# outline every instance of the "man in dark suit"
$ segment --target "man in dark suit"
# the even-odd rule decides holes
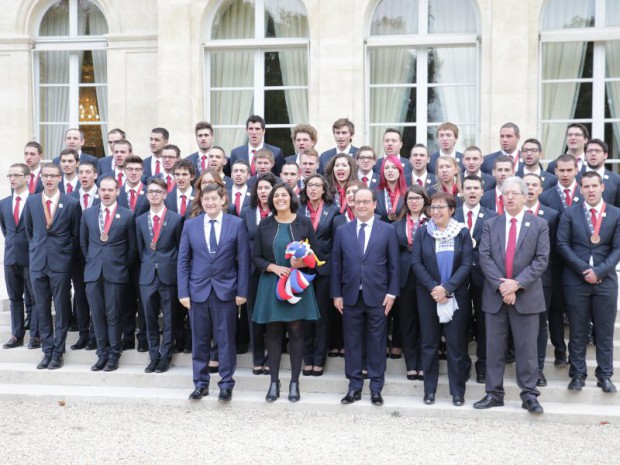
[[[139,281],[141,297],[146,323],[150,361],[145,369],[146,373],[162,373],[168,371],[173,351],[173,307],[177,300],[177,278],[176,271],[179,239],[183,225],[183,218],[177,213],[165,207],[166,185],[160,178],[150,178],[147,187],[147,195],[150,205],[150,211],[136,218],[136,234],[137,248],[141,263]],[[162,315],[161,342],[160,339],[160,327],[158,322],[160,311]],[[193,164],[187,160],[180,160],[187,164],[194,170]]]
[[[355,194],[354,201],[356,220],[343,225],[337,229],[332,250],[331,294],[336,308],[343,316],[345,356],[345,370],[349,383],[348,391],[341,401],[345,405],[361,399],[361,393],[363,386],[363,344],[366,343],[366,366],[370,380],[371,401],[373,405],[383,405],[381,393],[384,383],[384,375],[386,366],[385,355],[385,346],[387,338],[387,317],[400,290],[399,283],[399,251],[397,234],[394,227],[375,218],[376,198],[375,193],[366,187],[361,187]]]
[[[301,154],[307,149],[313,149],[317,142],[318,138],[316,129],[312,126],[308,124],[297,124],[292,130],[292,139],[295,153],[285,158],[285,162],[288,163],[292,162],[299,166],[301,161],[300,160]],[[281,174],[281,166],[278,174]]]
[[[198,150],[184,158],[188,160],[194,165],[195,172],[199,174],[208,169],[209,163],[208,158],[209,152],[213,143],[213,137],[214,133],[212,125],[208,122],[204,121],[200,121],[195,126],[195,132],[196,142],[198,146]]]
[[[152,155],[144,159],[143,169],[144,167],[144,175],[147,179],[153,176],[162,174],[164,171],[162,156],[162,152],[165,146],[168,145],[169,136],[169,132],[166,128],[158,127],[152,129],[149,140],[149,144]]]
[[[167,209],[184,217],[188,218],[191,212],[192,203],[194,200],[194,195],[193,182],[195,178],[195,168],[191,161],[186,159],[176,161],[172,169],[175,181],[174,188],[169,192],[164,201]]]
[[[580,391],[585,384],[587,374],[586,355],[588,326],[591,318],[594,322],[594,330],[596,338],[596,356],[597,366],[595,372],[598,386],[606,393],[616,392],[616,388],[611,380],[613,373],[613,334],[617,310],[618,282],[616,267],[620,259],[620,210],[604,201],[603,194],[606,187],[600,175],[595,172],[586,172],[581,179],[581,189],[585,203],[580,205],[576,204],[566,210],[560,221],[558,232],[558,247],[566,265],[563,271],[563,280],[570,325],[569,349],[570,357],[570,366],[569,375],[572,379],[568,386],[569,390]]]
[[[607,203],[620,208],[620,176],[605,168],[605,162],[608,157],[608,153],[609,149],[607,143],[599,139],[592,139],[586,143],[585,151],[586,161],[585,172],[593,171],[598,173],[601,177],[605,186],[603,193],[603,200]],[[578,181],[582,174],[581,172],[577,177]]]
[[[71,271],[78,247],[81,210],[77,200],[59,192],[58,187],[61,177],[60,167],[53,164],[46,164],[40,169],[45,191],[41,193],[28,196],[24,213],[26,234],[29,242],[29,251],[30,277],[36,301],[36,309],[44,356],[37,366],[38,369],[57,369],[62,367],[65,344],[71,313],[70,286]],[[55,326],[52,318],[51,305],[53,299],[55,314]]]
[[[5,238],[4,251],[4,274],[7,292],[9,296],[11,317],[11,338],[2,347],[7,349],[23,346],[26,327],[26,321],[29,321],[30,337],[29,348],[40,348],[41,345],[39,335],[37,315],[33,308],[35,304],[29,273],[29,260],[28,241],[25,230],[25,220],[23,212],[29,194],[27,181],[30,172],[26,164],[18,163],[10,166],[8,176],[13,194],[0,201],[0,227]]]
[[[284,183],[290,186],[294,193],[295,193],[298,197],[301,191],[300,182],[300,170],[298,165],[294,162],[286,162],[282,167],[281,174],[281,178]]]
[[[480,169],[483,162],[483,156],[481,150],[476,146],[468,146],[463,153],[462,160],[463,168],[462,177],[464,178],[468,176],[477,176],[482,179],[484,191],[488,191],[493,190],[496,186],[496,181],[494,176],[484,172]]]
[[[524,175],[532,173],[537,175],[541,179],[543,192],[544,191],[556,186],[558,181],[556,176],[543,170],[539,160],[543,157],[542,145],[537,139],[531,138],[522,143],[521,156],[523,162],[519,167],[515,175],[523,179]]]
[[[126,138],[125,132],[119,128],[115,128],[108,132],[107,136],[107,140],[108,148],[107,153],[110,155],[98,159],[97,170],[98,175],[104,174],[114,170],[115,165],[113,153],[114,153],[114,144],[117,142]]]
[[[113,150],[113,165],[110,165],[112,169],[99,174],[99,178],[110,176],[114,177],[117,181],[120,188],[124,187],[127,182],[127,174],[125,170],[125,161],[127,158],[134,157],[132,150],[132,145],[128,140],[123,139],[115,142]],[[141,166],[143,161],[140,158]],[[142,173],[140,173],[141,177]]]
[[[233,378],[236,365],[235,329],[238,307],[246,303],[249,290],[250,258],[249,239],[242,219],[223,213],[226,209],[226,194],[224,189],[216,184],[209,184],[202,192],[200,200],[205,210],[205,214],[187,221],[183,229],[180,243],[177,273],[178,279],[178,294],[181,304],[190,311],[193,341],[192,363],[195,390],[188,396],[192,400],[199,400],[207,394],[210,379],[208,365],[212,336],[218,342],[219,355],[220,393],[218,399],[225,402],[231,400],[235,382]]]
[[[223,148],[219,146],[212,146],[209,151],[208,158],[208,168],[216,171],[222,180],[225,184],[226,188],[229,188],[232,184],[231,178],[224,173],[224,168],[227,163],[227,159],[226,154]]]
[[[577,162],[577,171],[582,172],[586,164],[585,155],[585,146],[589,139],[589,132],[586,126],[581,123],[572,123],[567,127],[566,136],[566,146],[567,150],[566,153],[573,156]],[[556,160],[549,162],[549,164],[546,171],[555,174],[556,166]]]
[[[60,153],[59,160],[59,165],[63,174],[63,177],[58,189],[63,193],[69,194],[79,189],[79,179],[77,173],[77,169],[80,163],[77,151],[70,149],[65,149]]]
[[[502,190],[506,213],[489,220],[484,224],[479,250],[480,267],[485,277],[482,306],[486,315],[487,345],[486,396],[474,404],[475,409],[485,409],[504,405],[503,377],[505,366],[505,355],[509,334],[513,336],[516,360],[517,382],[521,390],[522,407],[535,415],[544,412],[537,399],[540,394],[536,387],[538,378],[537,341],[539,326],[539,313],[545,310],[545,302],[541,278],[548,264],[550,250],[548,225],[545,221],[525,212],[524,205],[527,189],[521,177],[510,177],[503,183]]]
[[[322,153],[320,156],[318,172],[323,175],[327,166],[327,165],[334,156],[339,153],[345,153],[353,156],[357,153],[358,148],[352,145],[352,139],[355,133],[355,125],[347,118],[340,118],[333,123],[332,128],[332,132],[337,146]]]
[[[486,173],[492,174],[495,159],[501,156],[508,156],[513,161],[515,173],[519,169],[520,161],[520,154],[518,150],[518,145],[520,137],[520,129],[516,124],[509,122],[502,125],[500,129],[500,140],[501,150],[485,155],[481,170]]]
[[[463,153],[456,151],[456,145],[459,135],[459,130],[457,126],[450,122],[443,122],[437,129],[436,134],[440,149],[430,155],[430,160],[428,166],[428,171],[432,174],[436,174],[437,161],[441,155],[446,155],[456,159],[460,169],[464,171],[463,158]]]
[[[230,176],[230,168],[237,159],[244,159],[251,165],[251,175],[254,176],[258,173],[254,163],[254,155],[263,148],[271,151],[274,157],[274,164],[271,171],[275,174],[279,174],[281,166],[284,162],[284,157],[280,148],[264,143],[265,129],[265,120],[261,117],[257,115],[251,115],[246,122],[246,132],[248,136],[248,144],[236,147],[231,150],[229,161],[225,169],[225,173]]]
[[[231,173],[233,184],[227,192],[229,201],[228,213],[240,217],[242,209],[250,206],[251,190],[247,183],[250,173],[250,165],[244,160],[236,160],[232,166]]]
[[[384,151],[384,156],[378,159],[373,169],[375,173],[380,174],[383,163],[384,157],[391,155],[398,157],[403,165],[404,173],[406,178],[410,178],[412,171],[412,167],[408,158],[400,156],[400,152],[403,144],[402,139],[402,135],[399,130],[392,128],[388,128],[384,133],[383,139]]]
[[[28,167],[30,172],[27,181],[28,189],[30,194],[39,193],[43,191],[43,184],[41,178],[41,162],[43,158],[42,147],[37,141],[29,141],[24,148],[24,162]]]
[[[79,155],[79,161],[89,161],[96,164],[98,163],[98,159],[94,156],[90,154],[82,152],[82,147],[85,143],[85,139],[83,131],[77,128],[69,128],[65,133],[65,148],[75,150]],[[58,156],[53,159],[53,163],[60,165],[60,156]]]
[[[412,175],[406,179],[407,185],[412,185],[416,184],[424,188],[427,192],[432,191],[433,186],[437,183],[437,179],[435,175],[430,173],[427,169],[429,160],[428,149],[424,144],[417,144],[411,149],[410,156],[410,161],[412,165]]]
[[[357,162],[358,170],[357,179],[365,184],[369,188],[372,190],[376,189],[379,183],[380,177],[378,173],[375,173],[373,169],[377,160],[376,154],[373,148],[369,146],[362,146],[357,151],[354,156]]]
[[[481,205],[490,210],[494,211],[500,215],[504,213],[504,201],[501,193],[502,189],[502,185],[505,180],[515,175],[513,162],[508,156],[500,156],[495,159],[492,173],[496,182],[495,188],[484,193],[480,201]]]
[[[86,209],[82,218],[80,233],[80,245],[85,258],[84,279],[97,342],[97,361],[90,369],[94,371],[113,371],[118,369],[121,352],[121,310],[126,304],[126,290],[129,282],[130,266],[136,257],[136,245],[134,216],[130,210],[117,204],[118,183],[112,176],[102,178],[99,184],[99,195],[101,203],[98,207]]]
[[[486,338],[485,315],[482,309],[482,298],[484,282],[484,277],[479,264],[479,247],[484,223],[497,215],[494,211],[480,205],[480,200],[483,194],[483,181],[479,176],[469,175],[463,179],[463,205],[457,208],[454,215],[456,220],[467,225],[472,238],[473,248],[473,261],[469,287],[472,304],[472,322],[474,326],[474,334],[476,342],[476,361],[475,366],[477,383],[484,383],[486,376]]]
[[[319,165],[319,155],[317,151],[313,148],[304,150],[300,158],[300,163],[301,177],[305,186],[305,182],[309,177],[317,172]]]

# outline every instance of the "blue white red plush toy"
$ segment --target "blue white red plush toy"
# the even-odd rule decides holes
[[[305,273],[294,267],[289,276],[280,276],[276,289],[276,297],[282,301],[287,301],[292,304],[299,302],[302,298],[293,294],[299,294],[305,290],[313,280],[315,275]],[[307,267],[312,268],[323,265],[325,262],[319,260],[308,244],[307,240],[303,242],[297,241],[288,244],[285,253],[285,259],[295,258],[301,259]]]

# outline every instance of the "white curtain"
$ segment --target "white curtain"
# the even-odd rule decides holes
[[[428,116],[431,123],[449,121],[457,125],[475,124],[477,104],[476,93],[476,72],[478,64],[476,48],[471,46],[460,47],[439,47],[434,49],[434,82],[440,84],[452,84],[447,86],[439,86],[435,88],[439,98],[438,105],[429,102]],[[446,34],[464,32],[475,33],[477,29],[476,21],[471,1],[455,0],[442,1],[434,0],[429,5],[429,32],[440,34]],[[461,149],[474,142],[461,137]],[[443,14],[447,8],[450,14]],[[454,84],[469,84],[466,86]]]
[[[563,42],[559,43],[542,43],[542,79],[578,79],[582,76],[586,51],[587,42]],[[573,118],[577,103],[580,85],[577,81],[558,84],[543,84],[542,91],[542,120],[559,119],[569,120]],[[590,1],[576,0],[549,0],[543,12],[543,29],[560,29],[570,24],[575,25],[585,25],[592,13],[592,5]],[[564,152],[566,124],[543,124],[542,131],[542,141],[547,157],[554,158]]]
[[[413,90],[409,87],[389,87],[371,88],[370,93],[370,123],[385,123],[384,127],[370,126],[370,143],[377,148],[382,146],[382,135],[386,125],[405,122],[407,111],[410,104],[410,95]],[[370,84],[409,84],[413,82],[416,68],[416,51],[404,48],[371,48],[370,53]],[[371,35],[387,35],[417,32],[418,14],[418,1],[402,1],[384,0],[375,11],[371,28]]]
[[[217,129],[217,144],[228,150],[244,143],[246,139],[245,122],[252,112],[253,104],[253,91],[213,91],[209,89],[211,114],[211,120],[223,124],[239,124],[243,127],[228,129]],[[210,61],[210,87],[246,87],[253,88],[254,84],[253,76],[254,70],[254,51],[212,52],[207,51]],[[249,2],[238,0],[233,2],[219,18],[216,31],[212,39],[231,39],[247,37],[248,31],[254,31],[254,6]]]
[[[620,45],[620,41],[609,41],[606,45],[606,77],[612,77],[616,78],[620,77]],[[608,102],[610,109],[612,118],[620,118],[620,82],[607,82],[606,86]],[[607,26],[616,26],[620,25],[620,3],[616,1],[607,0],[606,9]],[[612,122],[615,151],[616,153],[620,153],[620,122]]]
[[[107,76],[107,55],[105,50],[93,50],[92,53],[96,88],[97,102],[100,118],[103,123],[101,126],[102,140],[106,141],[108,129],[108,99]],[[102,13],[96,8],[92,8],[88,15],[90,35],[101,36],[108,32],[107,23]],[[107,145],[104,141],[104,146],[108,149]]]
[[[43,151],[47,158],[52,158],[58,155],[62,149],[64,132],[67,127],[67,123],[69,119],[69,52],[62,51],[58,52],[42,52],[38,53],[40,68],[40,84],[66,84],[61,87],[39,87],[41,105],[40,114],[41,122],[61,124],[41,125]],[[40,36],[59,36],[66,35],[69,27],[69,16],[62,8],[51,8],[46,14],[41,24],[40,31]]]

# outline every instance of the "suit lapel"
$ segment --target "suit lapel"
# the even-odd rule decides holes
[[[227,218],[227,214],[224,214],[222,218],[222,224],[220,234],[220,239],[218,242],[218,247],[215,255],[217,256],[217,253],[221,250],[222,240],[224,238],[228,237],[228,231],[230,226],[230,222],[228,216]]]
[[[201,220],[195,223],[195,228],[197,229],[196,233],[199,237],[199,241],[200,249],[205,251],[205,256],[206,254],[208,260],[211,261],[211,253],[210,255],[205,234],[205,220],[209,217],[205,214],[200,216]]]
[[[517,251],[518,251],[526,236],[529,232],[531,228],[531,220],[532,216],[526,213],[523,218],[523,222],[520,229],[515,250],[515,255]]]
[[[498,221],[500,226],[497,230],[497,238],[500,245],[502,260],[505,264],[506,250],[506,219],[505,215],[500,215]]]

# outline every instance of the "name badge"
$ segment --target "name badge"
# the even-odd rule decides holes
[[[59,203],[58,206],[58,208],[63,208],[63,204],[61,203]]]
[[[543,210],[539,210],[539,215],[542,215],[540,216],[544,215],[544,211]]]
[[[530,227],[530,222],[526,222],[524,225],[527,227]]]
[[[602,216],[604,219],[607,215],[607,213],[605,212],[604,213],[603,211]]]
[[[573,201],[578,202],[580,199],[579,198],[575,196],[573,199]]]
[[[120,219],[120,214],[116,214],[115,217],[115,218]]]
[[[484,216],[484,214],[483,213],[479,213],[478,217],[481,218],[485,217]]]

